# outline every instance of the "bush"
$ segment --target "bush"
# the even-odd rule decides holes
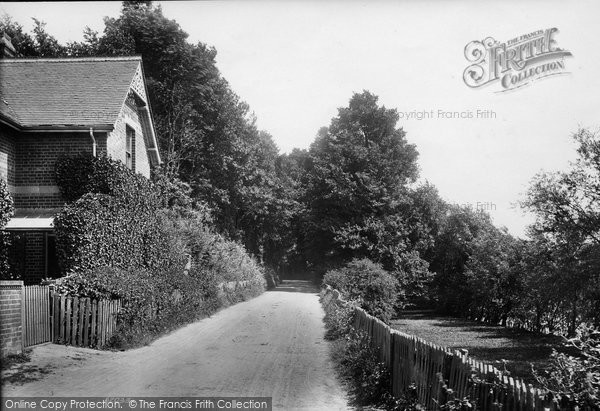
[[[134,281],[138,280],[138,287],[134,288],[135,293],[128,292],[120,297],[124,302],[123,309],[119,315],[118,329],[111,341],[112,346],[122,348],[136,346],[151,341],[160,335],[192,322],[210,315],[217,311],[220,307],[217,284],[214,278],[193,268],[186,276],[180,272],[168,273],[172,275],[154,278],[153,281],[145,282],[147,277],[134,275]]]
[[[385,365],[379,361],[377,352],[371,346],[370,340],[366,333],[353,329],[345,336],[345,348],[342,363],[345,368],[354,382],[354,394],[359,405],[382,405],[391,398],[391,374]]]
[[[74,271],[85,272],[96,267],[110,266],[128,270],[146,269],[151,271],[173,269],[177,267],[183,268],[183,253],[178,251],[177,247],[170,246],[174,240],[172,236],[167,238],[166,234],[162,227],[162,216],[160,212],[161,199],[157,191],[149,180],[127,168],[123,163],[104,157],[93,157],[86,154],[60,159],[57,163],[57,181],[64,197],[73,203],[66,206],[55,218],[55,229],[57,237],[57,250],[62,274]]]
[[[329,340],[336,340],[342,338],[350,332],[352,328],[352,323],[354,319],[354,308],[349,305],[342,307],[337,306],[330,309],[325,309],[325,314],[324,321],[326,325],[326,329],[325,338]]]
[[[246,251],[241,245],[213,232],[207,225],[210,221],[210,211],[203,207],[192,208],[185,200],[187,194],[183,185],[174,188],[163,179],[158,187],[119,163],[106,158],[80,157],[61,160],[56,168],[61,189],[71,201],[55,218],[58,251],[62,269],[68,275],[57,282],[57,290],[62,293],[82,297],[120,299],[123,307],[112,343],[120,348],[143,344],[165,332],[213,313],[220,307],[248,299],[264,292],[266,282],[263,269]],[[188,254],[192,256],[192,267],[184,272]],[[237,286],[220,289],[219,284],[230,282]],[[174,197],[184,200],[170,201]]]
[[[57,162],[57,181],[64,197],[73,203],[66,206],[55,218],[55,229],[57,237],[57,251],[62,274],[74,271],[85,272],[96,267],[110,266],[127,270],[150,270],[148,271],[183,269],[184,254],[180,247],[176,247],[176,237],[164,230],[163,215],[160,211],[161,199],[158,191],[150,181],[129,169],[121,162],[104,157],[93,157],[84,153],[78,156],[63,158]]]
[[[77,156],[63,157],[56,162],[56,180],[63,196],[69,202],[75,201],[88,193],[105,194],[131,200],[136,203],[143,202],[153,206],[158,209],[160,204],[159,192],[147,178],[130,170],[124,163],[109,158],[105,156],[94,157],[88,154],[81,154]]]
[[[14,213],[14,207],[13,200],[8,190],[8,187],[6,183],[3,179],[0,179],[0,228],[4,228]]]
[[[115,227],[117,221],[129,214],[106,205],[119,200],[110,196],[89,194],[63,210],[59,225],[61,232],[74,226],[78,235],[69,237],[79,241],[72,243],[71,274],[57,282],[58,291],[65,294],[98,298],[121,299],[124,305],[119,318],[119,328],[112,342],[114,346],[122,348],[142,344],[170,330],[214,313],[218,308],[249,299],[262,293],[266,287],[263,270],[245,251],[243,247],[213,232],[198,219],[184,218],[178,213],[164,210],[157,213],[154,222],[156,230],[142,229],[143,223],[130,216],[133,225],[123,229]],[[230,282],[238,283],[244,281],[245,285],[221,290],[218,284]],[[192,267],[184,274],[185,253],[192,255]],[[134,249],[143,251],[129,254],[121,248],[123,243],[132,245]],[[102,206],[98,207],[92,198],[99,198]],[[89,215],[80,213],[83,209],[89,211]],[[155,253],[152,258],[147,253]]]
[[[370,339],[366,333],[356,330],[352,325],[354,317],[354,306],[350,304],[341,305],[333,301],[329,304],[324,306],[325,314],[326,338],[333,341],[332,359],[338,366],[342,374],[348,381],[351,394],[356,405],[361,406],[378,407],[375,409],[400,410],[422,410],[417,403],[416,390],[410,390],[401,398],[394,398],[391,392],[391,372],[379,359],[378,351],[374,348]]]
[[[328,271],[325,275],[323,282],[339,290],[343,294],[345,299],[357,301],[361,307],[371,314],[379,318],[383,321],[388,322],[394,314],[394,305],[397,299],[398,291],[397,292],[398,283],[395,278],[378,264],[374,263],[368,259],[363,259],[359,260],[355,259],[342,268]]]
[[[10,244],[10,237],[3,229],[14,214],[14,204],[6,183],[3,179],[0,179],[0,275],[1,279],[11,279],[10,268],[8,262],[8,248]]]
[[[219,282],[231,282],[248,281],[258,284],[263,290],[266,286],[264,270],[253,257],[248,254],[243,245],[227,239],[207,226],[201,218],[191,218],[172,211],[166,211],[165,220],[169,226],[169,231],[178,236],[185,249],[192,256],[192,266],[197,267],[203,271],[212,271]]]
[[[181,209],[183,210],[192,208],[193,201],[190,195],[192,191],[190,185],[177,178],[168,177],[161,168],[156,168],[152,170],[152,181],[159,195],[161,203],[161,207],[167,209]]]
[[[63,273],[74,271],[86,271],[96,267],[109,266],[127,270],[146,269],[152,271],[173,269],[177,267],[183,271],[185,257],[183,250],[176,246],[176,238],[163,229],[162,213],[143,203],[134,203],[122,198],[103,194],[86,194],[80,199],[64,208],[55,218],[55,229],[57,240],[57,250],[61,268]]]
[[[568,345],[579,350],[580,357],[575,357],[553,350],[549,365],[540,372],[533,370],[534,376],[544,389],[549,391],[562,408],[571,409],[578,407],[582,409],[598,409],[600,402],[600,333],[583,328],[578,330],[578,336],[570,340]]]

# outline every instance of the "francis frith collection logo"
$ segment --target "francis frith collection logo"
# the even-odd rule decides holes
[[[491,36],[481,41],[476,40],[467,44],[464,51],[465,57],[471,64],[464,70],[463,79],[467,86],[476,88],[499,83],[501,92],[512,90],[525,86],[536,80],[543,78],[567,73],[564,58],[571,56],[571,52],[558,47],[555,38],[558,28],[549,28],[522,35],[504,42],[498,42]]]

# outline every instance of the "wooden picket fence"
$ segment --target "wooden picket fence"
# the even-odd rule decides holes
[[[117,326],[117,314],[122,306],[120,300],[99,300],[87,298],[67,297],[63,295],[53,294],[53,311],[52,322],[53,342],[61,344],[67,344],[75,346],[101,348],[108,343]]]
[[[380,320],[370,315],[358,307],[353,307],[355,313],[353,326],[369,335],[372,346],[378,350],[381,362],[385,363],[392,372],[392,394],[399,398],[408,391],[410,386],[415,387],[419,402],[428,410],[436,410],[448,400],[448,389],[452,389],[454,399],[468,398],[476,403],[478,410],[487,411],[551,411],[560,410],[557,404],[547,398],[546,392],[507,375],[491,365],[471,358],[464,352],[441,347],[414,336],[392,329]],[[326,307],[331,304],[348,307],[348,303],[342,299],[339,292],[327,286],[322,302]]]

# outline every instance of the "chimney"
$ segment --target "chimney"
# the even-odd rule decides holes
[[[1,37],[0,38],[0,58],[14,58],[16,54],[16,51],[11,41],[11,37],[6,34],[7,33],[2,33]]]

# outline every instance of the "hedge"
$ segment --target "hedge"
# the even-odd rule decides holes
[[[177,241],[162,228],[162,213],[143,202],[133,202],[129,200],[104,194],[86,194],[74,203],[66,206],[55,218],[55,227],[59,260],[63,272],[83,271],[102,266],[110,266],[125,269],[144,269],[153,270],[177,267],[183,270],[185,258],[182,248],[170,246]]]
[[[143,177],[135,174],[118,162],[105,158],[80,156],[60,160],[57,169],[57,177],[63,194],[72,201],[54,218],[60,265],[66,276],[58,281],[57,290],[62,293],[84,297],[121,299],[124,307],[119,319],[119,328],[112,345],[123,347],[144,344],[164,332],[212,313],[219,308],[257,295],[265,290],[264,269],[247,253],[243,246],[212,231],[208,224],[210,218],[208,210],[182,207],[187,202],[164,200],[173,198],[173,188],[164,179],[156,186]],[[244,281],[248,286],[222,292],[219,283]],[[192,269],[185,270],[188,254],[192,257]],[[185,197],[185,190],[179,188],[176,197]]]
[[[192,266],[205,272],[210,272],[218,283],[241,281],[249,282],[264,291],[266,284],[264,268],[252,257],[248,254],[243,245],[227,239],[214,231],[204,223],[202,215],[197,218],[189,216],[183,216],[171,211],[166,211],[164,220],[170,227],[170,232],[178,238],[192,258]]]
[[[56,164],[56,180],[62,195],[68,202],[72,202],[89,193],[106,194],[136,202],[140,201],[153,204],[156,208],[160,205],[159,192],[148,179],[141,175],[133,172],[123,163],[104,156],[94,157],[88,154],[83,153],[76,156],[60,158]]]

